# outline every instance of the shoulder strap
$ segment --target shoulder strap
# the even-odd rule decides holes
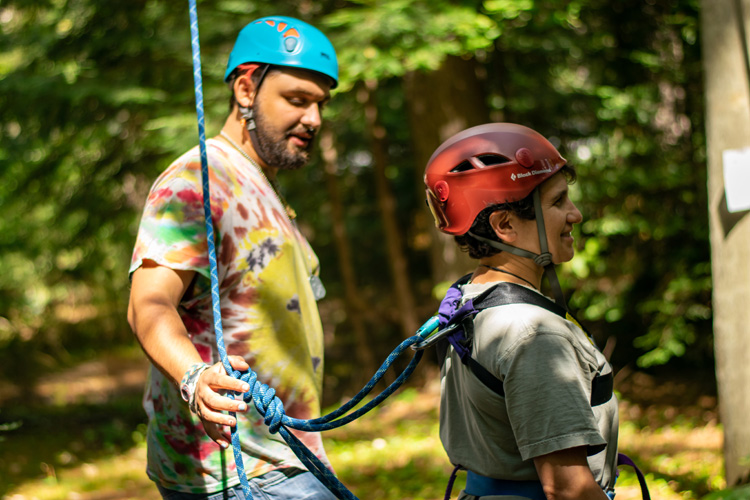
[[[481,310],[491,307],[503,305],[518,304],[531,304],[545,309],[557,315],[567,319],[568,311],[563,307],[552,301],[546,297],[523,286],[514,283],[506,282],[501,282],[481,294],[474,299],[474,306],[477,310]]]

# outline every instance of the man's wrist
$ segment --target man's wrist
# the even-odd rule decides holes
[[[180,391],[182,399],[187,402],[191,412],[196,413],[195,400],[195,395],[197,383],[200,376],[209,366],[208,364],[202,362],[191,365],[185,373],[180,383]]]

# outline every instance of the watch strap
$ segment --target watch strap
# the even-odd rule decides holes
[[[198,380],[203,371],[209,368],[209,364],[202,363],[197,363],[190,366],[183,376],[180,385],[180,392],[182,399],[188,403],[191,412],[196,413],[195,402],[195,391]]]

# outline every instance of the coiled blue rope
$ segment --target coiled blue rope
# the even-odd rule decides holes
[[[435,322],[433,317],[413,336],[405,340],[391,353],[372,378],[358,394],[338,409],[322,417],[307,420],[297,419],[285,415],[282,401],[275,394],[274,389],[258,381],[256,373],[251,369],[244,373],[233,369],[228,359],[223,337],[215,240],[211,209],[208,166],[206,146],[199,36],[196,0],[189,0],[190,22],[194,80],[198,125],[204,212],[207,237],[215,336],[221,361],[227,373],[249,384],[250,390],[243,394],[234,394],[229,397],[241,397],[248,403],[253,403],[271,432],[280,434],[303,464],[333,493],[341,500],[358,500],[313,453],[295,436],[288,429],[316,432],[337,428],[350,422],[369,412],[401,386],[415,369],[423,354],[423,350],[417,350],[410,362],[397,379],[378,395],[358,410],[345,415],[368,395],[403,351],[423,341],[426,334],[434,330]],[[237,426],[232,428],[231,436],[236,468],[246,499],[251,500],[252,496],[245,472]],[[237,414],[229,412],[236,419]]]

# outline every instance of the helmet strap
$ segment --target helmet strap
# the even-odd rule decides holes
[[[556,303],[567,310],[567,303],[563,293],[555,270],[555,266],[552,260],[552,256],[549,250],[541,201],[540,188],[536,187],[533,192],[533,199],[536,217],[541,252],[539,265],[543,266]]]
[[[239,105],[238,107],[243,125],[248,132],[255,152],[262,161],[267,165],[269,165],[267,159],[263,157],[259,143],[256,130],[257,128],[254,115],[254,110],[252,106],[247,107]],[[271,65],[267,64],[262,68],[254,91],[256,100],[258,97],[260,87]]]
[[[538,265],[544,268],[545,274],[549,282],[556,303],[567,310],[567,304],[555,270],[555,266],[553,262],[551,253],[549,252],[539,190],[538,186],[533,192],[533,199],[537,224],[541,254],[536,254],[529,251],[512,246],[502,242],[477,235],[470,231],[466,234],[477,240],[499,250],[504,251],[517,256],[533,260]]]
[[[270,64],[266,64],[261,68],[261,72],[256,85],[255,89],[255,93],[256,97],[257,97],[259,89],[267,74],[271,66]]]
[[[269,164],[266,158],[263,157],[261,150],[259,147],[259,139],[257,135],[257,128],[252,107],[239,106],[238,108],[241,116],[241,122],[248,133],[256,155],[267,165]]]
[[[480,236],[470,231],[466,234],[479,241],[499,250],[507,252],[517,256],[534,260],[538,265],[543,266],[538,260],[541,256],[532,252],[509,245],[499,241]]]

